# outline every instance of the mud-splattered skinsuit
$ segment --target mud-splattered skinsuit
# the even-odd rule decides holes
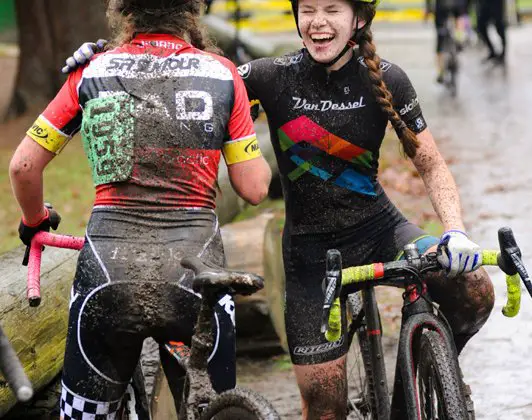
[[[61,415],[65,418],[113,418],[139,358],[143,340],[150,336],[161,344],[172,339],[189,344],[199,308],[199,297],[191,290],[189,277],[178,261],[185,255],[197,255],[215,264],[224,265],[224,256],[217,218],[214,212],[219,159],[223,152],[227,164],[232,164],[260,156],[244,86],[233,64],[223,58],[197,50],[179,38],[154,34],[138,36],[130,43],[98,55],[86,66],[71,74],[59,93],[28,132],[29,137],[56,154],[76,132],[80,131],[96,189],[95,205],[86,232],[86,243],[81,253],[71,294],[69,323],[63,377]],[[209,370],[216,389],[220,391],[235,386],[234,303],[230,297],[222,297],[215,314],[215,348],[211,356]],[[184,374],[176,364],[166,363],[163,357],[163,364],[170,381]]]
[[[345,336],[335,343],[328,343],[320,332],[323,293],[321,288],[327,249],[334,248],[341,250],[345,266],[365,264],[374,261],[386,261],[395,259],[406,243],[417,240],[421,253],[437,242],[437,238],[429,236],[408,221],[388,199],[377,179],[379,151],[385,132],[388,120],[375,100],[367,82],[367,70],[363,61],[356,56],[339,70],[327,74],[324,67],[313,63],[305,49],[282,57],[258,59],[238,68],[243,78],[252,104],[260,101],[267,115],[271,137],[278,163],[286,206],[286,223],[283,235],[283,254],[286,277],[286,299],[285,322],[291,356],[294,364],[312,364],[335,360],[347,352]],[[416,133],[423,131],[426,126],[415,90],[404,72],[396,65],[383,60],[381,64],[383,79],[393,95],[394,107],[407,125]]]

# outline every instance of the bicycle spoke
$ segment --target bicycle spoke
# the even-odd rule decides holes
[[[348,419],[370,419],[370,407],[366,397],[367,381],[359,346],[357,342],[353,342],[349,351],[347,358],[347,375],[349,392],[348,390],[348,410],[349,414]],[[352,340],[357,340],[356,335]]]

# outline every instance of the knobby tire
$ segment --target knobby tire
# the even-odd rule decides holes
[[[425,420],[456,420],[469,419],[462,387],[462,382],[459,372],[458,361],[455,355],[445,344],[444,340],[437,331],[425,330],[420,338],[416,363],[417,367],[417,390],[420,402],[421,418]]]
[[[250,390],[242,388],[236,388],[222,393],[213,399],[201,414],[200,420],[272,420],[280,420],[280,416],[269,402],[262,396]]]

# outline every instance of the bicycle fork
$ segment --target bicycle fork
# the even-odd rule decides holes
[[[417,352],[419,338],[425,329],[436,331],[443,339],[446,347],[454,353],[452,360],[457,360],[456,348],[448,326],[434,314],[434,309],[431,303],[423,298],[418,296],[414,286],[404,294],[405,304],[403,308],[403,320],[400,334],[391,411],[390,420],[415,419],[422,420],[419,395],[417,393],[415,356]],[[423,295],[427,294],[425,289]]]

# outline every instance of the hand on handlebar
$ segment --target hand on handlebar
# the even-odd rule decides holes
[[[29,250],[31,245],[31,241],[37,232],[44,231],[49,232],[51,228],[56,231],[61,220],[61,216],[53,208],[51,204],[45,203],[44,207],[45,211],[45,216],[40,221],[35,224],[27,224],[23,217],[21,220],[18,229],[20,240],[27,246],[22,265],[27,265],[29,254]]]
[[[480,247],[476,243],[472,242],[464,232],[457,230],[449,230],[442,235],[438,249],[438,261],[446,271],[448,277],[452,278],[458,275],[473,271],[480,267],[482,260]]]

